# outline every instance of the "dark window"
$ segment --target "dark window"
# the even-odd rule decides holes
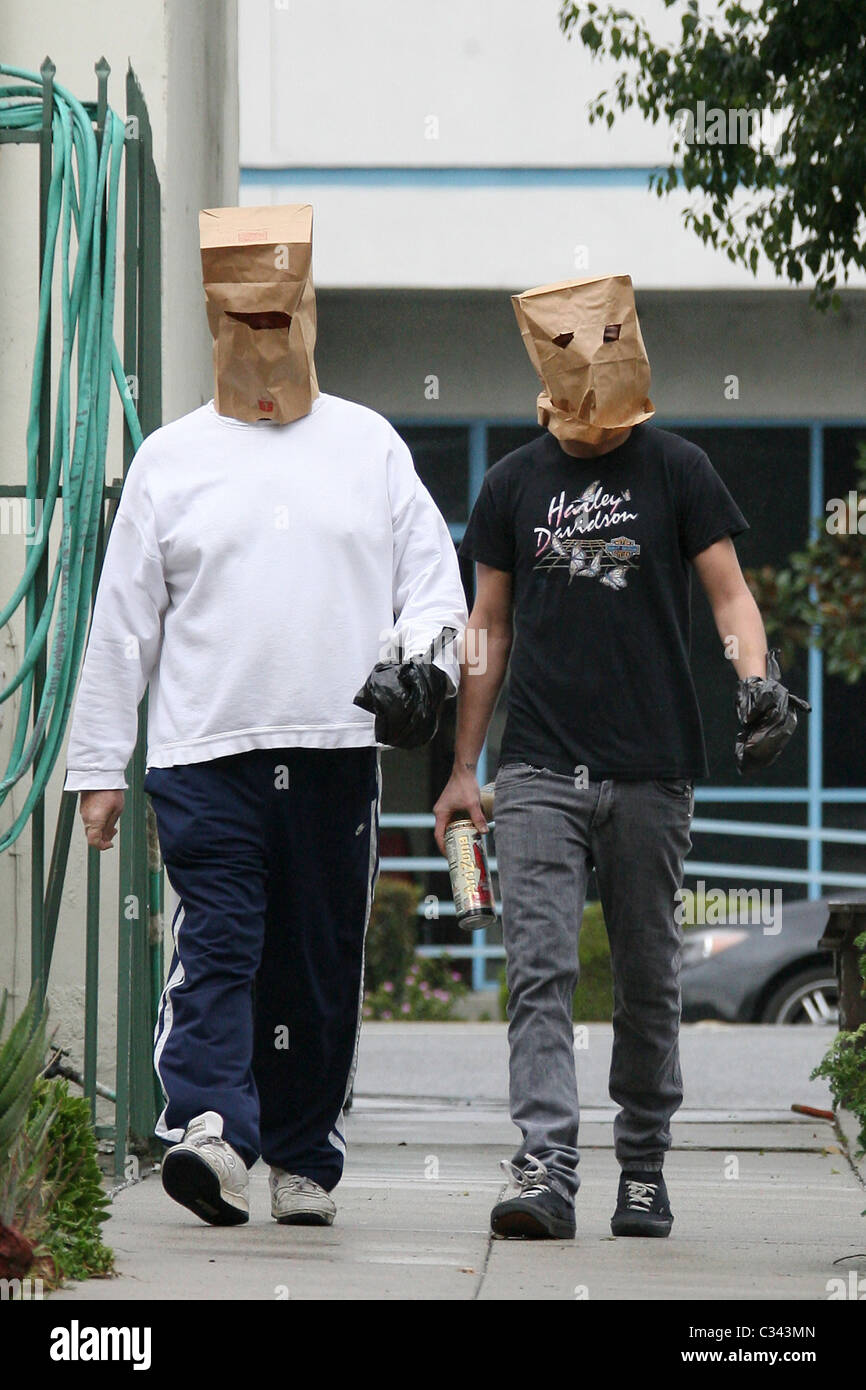
[[[782,566],[791,552],[805,543],[809,524],[809,430],[802,428],[673,428],[675,432],[703,447],[749,522],[750,530],[735,541],[742,566]],[[693,581],[692,668],[702,713],[710,772],[706,787],[742,785],[734,762],[736,672],[723,651],[708,602],[696,577]],[[694,833],[692,858],[716,862],[806,868],[805,842]],[[806,816],[803,804],[701,803],[697,814],[703,817],[802,825]],[[784,756],[751,784],[757,787],[805,786],[807,779],[807,736],[804,720]],[[804,653],[783,675],[790,688],[804,696],[807,692],[807,660]],[[805,896],[805,885],[785,885],[786,898]],[[714,873],[712,883],[722,885],[726,880]]]
[[[789,554],[803,544],[808,533],[809,431],[802,428],[670,428],[703,448],[749,522],[750,530],[735,541],[742,566],[783,565]],[[695,577],[693,583],[692,668],[703,717],[710,772],[709,785],[731,785],[739,782],[733,757],[735,727],[734,702],[737,678],[732,663],[725,659],[708,601]],[[807,738],[798,736],[780,761],[761,775],[761,786],[804,786],[807,776]],[[807,667],[805,654],[784,675],[792,689],[806,695]]]
[[[824,780],[826,787],[866,786],[866,747],[860,735],[866,714],[866,687],[862,680],[852,686],[838,676],[826,676],[824,683]],[[848,492],[856,487],[855,462],[859,443],[866,444],[866,427],[854,428],[828,428],[824,430],[824,501],[833,498],[847,499]],[[861,825],[865,807],[845,807],[844,823],[852,828]],[[856,847],[848,846],[848,859]],[[834,852],[837,856],[844,848],[839,847]],[[860,864],[856,871],[862,871],[862,854]],[[826,521],[826,510],[820,520]],[[852,819],[855,814],[861,819]]]
[[[511,452],[539,437],[545,431],[537,425],[528,424],[524,426],[490,426],[487,436],[487,467],[491,466]],[[505,725],[508,695],[508,676],[506,680],[489,728],[487,743],[487,775],[489,780],[493,779],[498,764],[500,748]]]
[[[488,431],[487,463],[489,467],[507,454],[539,437],[544,431],[539,425],[527,425],[525,426],[491,426]]]
[[[412,452],[416,471],[430,492],[448,523],[465,523],[468,519],[468,478],[469,432],[465,427],[445,426],[401,426],[397,425],[398,431]]]

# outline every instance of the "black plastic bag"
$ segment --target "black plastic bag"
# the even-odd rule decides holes
[[[735,756],[739,772],[743,775],[768,766],[777,759],[789,741],[797,726],[796,708],[808,713],[811,708],[808,702],[791,694],[781,682],[777,649],[767,653],[767,678],[752,677],[739,681],[736,699],[736,709],[740,723],[735,742]]]
[[[375,736],[378,743],[411,750],[428,743],[436,733],[440,714],[448,692],[448,677],[431,661],[435,650],[442,640],[441,635],[423,657],[413,657],[406,660],[377,663],[353,700],[354,704],[376,716]],[[451,629],[444,629],[449,641],[455,635]]]

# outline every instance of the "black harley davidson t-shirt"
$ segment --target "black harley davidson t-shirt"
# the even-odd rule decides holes
[[[746,521],[703,450],[676,435],[643,423],[616,449],[601,457],[579,459],[567,454],[549,432],[504,457],[488,470],[460,548],[460,555],[513,574],[514,627],[509,701],[500,761],[523,761],[568,775],[584,767],[590,780],[706,777],[707,765],[699,708],[689,665],[690,609],[690,560],[718,539],[747,530]]]

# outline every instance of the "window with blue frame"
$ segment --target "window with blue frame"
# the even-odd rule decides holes
[[[807,424],[682,425],[657,422],[703,447],[748,519],[751,529],[736,542],[743,566],[779,565],[808,538],[817,480],[823,497],[844,496],[853,484],[853,462],[859,440],[866,440],[866,427],[811,427]],[[698,817],[804,826],[809,802],[808,716],[784,758],[749,787],[738,780],[733,759],[735,674],[724,658],[708,604],[696,584],[693,599],[692,664],[704,718],[711,777],[699,794]],[[539,434],[537,425],[488,422],[397,426],[413,452],[417,470],[439,506],[456,540],[461,536],[485,468]],[[826,823],[841,829],[866,827],[866,746],[859,736],[865,711],[863,690],[829,677],[820,684],[826,700],[823,789],[813,767],[811,792],[812,820],[826,814]],[[803,872],[822,863],[834,871],[863,873],[861,849],[839,845],[808,851],[805,842],[695,831],[692,859],[722,865],[769,866]],[[386,779],[385,811],[401,813],[429,812],[449,773],[453,754],[455,704],[451,701],[440,731],[430,748],[412,754],[388,753],[394,775]],[[422,940],[430,944],[467,944],[450,917],[422,923]],[[507,695],[505,690],[489,732],[486,776],[495,774]],[[437,853],[430,829],[421,826],[405,832],[410,853],[433,858]],[[810,664],[805,653],[784,675],[792,689],[807,694]],[[449,886],[445,872],[428,872],[424,889],[448,900]],[[785,883],[786,897],[802,896],[808,889],[805,883]],[[493,974],[493,964],[472,974],[476,985]],[[468,600],[472,600],[472,574],[464,571]],[[712,882],[724,887],[726,876],[717,873]],[[842,792],[838,805],[829,799]]]

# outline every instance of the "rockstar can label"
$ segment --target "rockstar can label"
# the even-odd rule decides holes
[[[445,844],[458,927],[470,931],[495,925],[497,919],[486,852],[481,835],[469,817],[458,817],[450,822],[445,831]]]

